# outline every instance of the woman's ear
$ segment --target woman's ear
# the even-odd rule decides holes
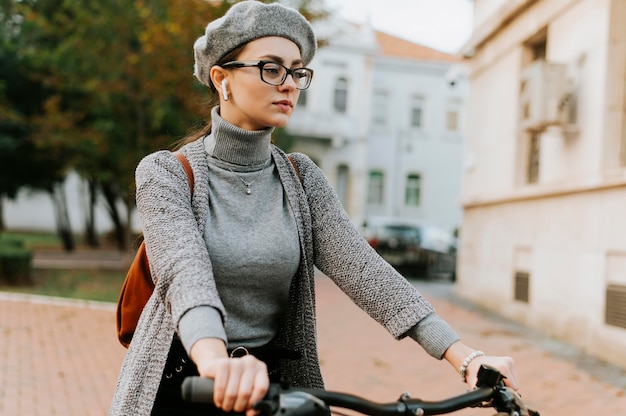
[[[211,68],[210,73],[210,78],[213,85],[216,89],[219,92],[223,82],[226,78],[226,73],[224,69],[216,65]]]

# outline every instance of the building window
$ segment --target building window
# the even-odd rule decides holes
[[[417,96],[412,97],[411,107],[410,122],[412,128],[422,128],[423,126],[424,101],[423,97]]]
[[[530,37],[523,43],[522,58],[522,68],[533,62],[540,60],[545,60],[547,56],[548,32],[547,27],[544,27]]]
[[[527,173],[527,183],[537,183],[539,178],[540,158],[540,133],[535,131],[531,132],[530,131],[528,152]]]
[[[529,93],[531,87],[523,76],[520,80],[520,98],[521,100],[520,127],[524,127],[524,131],[520,137],[521,141],[519,160],[521,161],[520,166],[520,173],[521,183],[532,184],[539,182],[541,158],[540,152],[541,148],[541,132],[530,128],[524,124],[528,119],[532,118],[530,103],[525,95]],[[548,42],[548,33],[547,28],[543,28],[536,33],[524,42],[521,56],[522,70],[529,67],[533,63],[545,60]]]
[[[384,174],[379,171],[371,171],[369,174],[368,189],[367,203],[372,204],[382,205],[384,200]]]
[[[345,113],[347,109],[348,84],[348,81],[344,78],[339,78],[336,82],[335,86],[334,97],[334,108],[337,112],[341,113]]]
[[[373,111],[372,118],[373,124],[382,126],[387,124],[388,104],[388,93],[385,91],[379,91],[374,91],[373,104]]]
[[[546,56],[547,44],[547,38],[542,34],[540,38],[535,42],[529,45],[531,49],[532,57],[533,61],[541,60],[545,60]]]
[[[306,107],[308,95],[306,90],[301,90],[299,96],[297,103],[298,106],[301,107]]]
[[[455,110],[448,110],[446,114],[446,129],[449,131],[458,131],[458,112]]]
[[[349,167],[346,165],[340,165],[337,169],[337,180],[336,191],[341,203],[342,203],[343,207],[347,209],[349,185]]]
[[[405,195],[405,206],[412,206],[416,207],[420,205],[421,178],[420,174],[409,174],[407,177]]]

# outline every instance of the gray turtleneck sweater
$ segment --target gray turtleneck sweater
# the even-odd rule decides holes
[[[209,172],[209,210],[204,235],[212,265],[217,288],[227,313],[224,325],[217,309],[207,306],[191,309],[180,319],[178,332],[187,352],[198,339],[205,337],[222,338],[231,349],[238,346],[255,347],[267,344],[277,332],[281,312],[286,309],[291,282],[300,262],[300,252],[296,222],[271,156],[271,129],[259,131],[246,131],[224,121],[214,108],[212,116],[213,132],[204,138],[204,146],[208,156]]]

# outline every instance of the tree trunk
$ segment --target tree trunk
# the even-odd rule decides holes
[[[109,214],[114,226],[115,240],[120,250],[124,252],[127,248],[125,234],[125,228],[118,211],[116,203],[118,199],[117,194],[112,187],[111,184],[106,183],[102,183],[101,186]]]
[[[125,238],[126,240],[126,246],[129,250],[133,250],[133,236],[132,219],[132,215],[135,205],[134,195],[129,194],[124,198],[126,209],[126,214],[127,214]]]
[[[4,219],[4,196],[1,192],[0,195],[0,231],[5,231],[6,227]]]
[[[97,181],[91,177],[87,182],[88,186],[88,204],[86,208],[86,215],[85,234],[86,242],[89,247],[95,248],[99,247],[99,241],[96,230],[95,209],[97,198]]]
[[[74,238],[72,232],[64,186],[64,182],[58,182],[53,185],[50,192],[55,210],[56,222],[57,230],[63,244],[65,250],[69,252],[73,251],[75,248]]]

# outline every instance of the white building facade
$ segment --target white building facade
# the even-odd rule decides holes
[[[471,91],[468,108],[466,155],[462,201],[464,212],[458,267],[458,293],[497,312],[560,338],[594,355],[626,367],[626,221],[623,210],[626,205],[626,32],[626,3],[622,0],[475,0],[475,33],[463,50],[469,58]]]

